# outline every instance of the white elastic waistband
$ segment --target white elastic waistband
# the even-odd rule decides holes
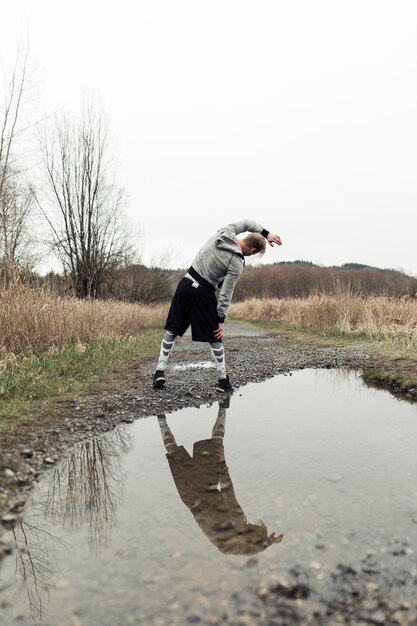
[[[198,288],[200,286],[200,282],[199,284],[188,272],[185,274],[185,278],[186,278],[192,281],[192,286],[196,288]]]

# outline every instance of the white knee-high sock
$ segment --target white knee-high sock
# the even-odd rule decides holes
[[[169,331],[165,331],[165,334],[161,343],[160,353],[158,362],[157,366],[157,370],[161,370],[164,371],[167,367],[170,354],[175,342],[176,335]]]
[[[222,342],[210,342],[211,353],[217,369],[218,375],[220,379],[226,378],[226,371],[224,349]]]

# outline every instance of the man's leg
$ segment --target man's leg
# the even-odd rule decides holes
[[[153,378],[153,386],[156,388],[161,388],[165,383],[165,370],[168,364],[169,358],[176,339],[176,335],[170,331],[166,330],[163,338],[161,344],[159,358],[156,372]]]
[[[216,365],[219,380],[226,378],[226,371],[225,360],[224,347],[222,342],[210,342],[210,346],[212,357]]]
[[[226,371],[224,349],[222,342],[210,342],[210,346],[213,359],[216,365],[218,376],[218,382],[216,387],[216,391],[221,392],[233,392],[233,388],[227,375]]]
[[[166,332],[161,344],[160,354],[156,372],[153,378],[153,386],[160,389],[165,383],[165,369],[167,365],[170,354],[175,342],[176,336],[182,336],[189,326],[191,321],[189,307],[189,301],[190,281],[186,278],[182,278],[178,285],[172,301],[165,325]]]

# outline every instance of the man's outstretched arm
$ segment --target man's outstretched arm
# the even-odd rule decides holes
[[[244,232],[257,232],[263,235],[270,245],[273,246],[274,243],[278,245],[282,245],[281,238],[277,235],[270,232],[266,229],[260,224],[253,220],[248,219],[244,219],[237,222],[230,224],[219,230],[229,230],[236,235],[240,234]]]

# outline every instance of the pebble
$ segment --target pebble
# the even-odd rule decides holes
[[[375,611],[378,607],[378,602],[375,600],[364,600],[362,604],[363,608],[364,608],[368,611]]]
[[[252,617],[248,614],[242,614],[244,615],[240,615],[237,622],[238,626],[251,626],[255,623]]]
[[[384,625],[386,622],[386,617],[383,611],[382,610],[378,610],[371,614],[371,619],[375,624],[379,624]]]
[[[401,626],[407,626],[409,622],[407,613],[399,610],[393,613],[391,617],[395,622]]]
[[[9,528],[14,527],[17,521],[17,517],[16,515],[12,513],[8,513],[1,518],[1,523],[7,528]]]

